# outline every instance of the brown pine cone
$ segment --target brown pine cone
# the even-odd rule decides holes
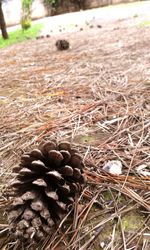
[[[64,214],[68,212],[68,209],[75,199],[75,195],[81,192],[85,183],[85,179],[83,173],[84,164],[81,156],[77,150],[74,150],[69,142],[61,142],[58,144],[52,141],[48,141],[42,145],[39,149],[35,149],[21,157],[21,165],[13,170],[18,172],[16,180],[12,184],[14,191],[15,197],[10,209],[8,216],[10,224],[10,234],[17,239],[24,240],[28,243],[36,242],[40,239],[44,239],[51,231],[53,225],[58,225]]]
[[[68,50],[69,48],[69,42],[65,40],[57,40],[55,46],[56,44],[57,50]]]

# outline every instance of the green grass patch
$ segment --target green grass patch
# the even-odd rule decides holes
[[[1,35],[0,38],[0,48],[3,48],[13,44],[15,44],[25,41],[29,39],[34,39],[38,35],[40,31],[43,26],[43,24],[34,24],[36,25],[32,25],[31,28],[30,28],[26,30],[18,29],[14,31],[12,31],[8,33],[9,37],[9,39],[4,40]]]
[[[142,22],[141,21],[140,27],[144,28],[145,27],[150,27],[150,20],[146,20]]]

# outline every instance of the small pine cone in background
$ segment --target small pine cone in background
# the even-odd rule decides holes
[[[69,42],[66,40],[57,40],[55,46],[56,44],[57,49],[60,50],[68,50],[69,48]]]
[[[80,194],[83,189],[85,182],[83,171],[84,166],[82,157],[77,150],[72,148],[70,142],[63,142],[57,143],[52,141],[48,141],[43,144],[37,149],[32,150],[30,153],[24,154],[21,158],[20,166],[14,168],[14,172],[18,172],[16,180],[11,184],[14,189],[14,193],[15,197],[9,210],[8,217],[10,228],[10,235],[27,243],[37,242],[40,240],[45,238],[51,231],[53,225],[58,225],[58,224],[68,210],[70,206],[75,200],[76,194]]]

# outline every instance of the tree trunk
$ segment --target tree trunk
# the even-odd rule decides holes
[[[8,33],[7,33],[5,21],[3,12],[2,8],[2,4],[1,0],[0,1],[0,28],[2,33],[2,37],[5,39],[8,39]]]

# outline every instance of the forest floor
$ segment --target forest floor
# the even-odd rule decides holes
[[[3,215],[4,208],[7,204],[9,199],[6,193],[7,188],[15,177],[12,168],[18,165],[22,153],[36,147],[43,139],[55,138],[59,140],[69,140],[77,147],[84,156],[84,160],[90,162],[85,171],[88,181],[79,211],[85,203],[85,209],[77,222],[76,233],[68,236],[67,231],[60,233],[61,243],[60,248],[58,238],[48,241],[48,249],[76,249],[84,250],[89,248],[94,250],[107,249],[120,250],[124,249],[145,250],[150,249],[150,222],[149,218],[150,206],[150,89],[150,33],[149,21],[136,15],[131,17],[101,24],[94,20],[75,31],[66,33],[53,34],[49,37],[25,42],[1,50],[0,67],[0,157],[0,205],[1,213],[0,230],[7,228],[7,221]],[[119,176],[113,176],[104,172],[102,168],[108,160],[118,160],[122,162],[124,172]],[[67,39],[70,44],[70,49],[66,51],[57,51],[55,45],[56,39]],[[143,175],[138,172],[137,167],[144,165]],[[4,238],[0,244],[4,244]]]

